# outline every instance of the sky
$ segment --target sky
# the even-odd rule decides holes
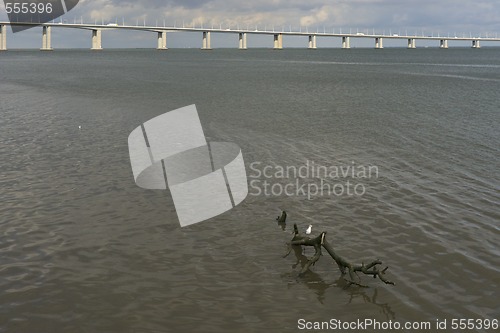
[[[80,0],[77,6],[59,19],[70,23],[83,21],[87,23],[114,23],[160,25],[194,26],[261,29],[316,31],[339,31],[388,33],[436,35],[445,36],[500,36],[500,0],[300,0],[84,0]],[[156,34],[137,31],[104,31],[103,36],[103,48],[156,48]],[[54,48],[90,48],[90,32],[76,29],[52,29],[52,44]],[[9,29],[7,44],[9,48],[39,48],[41,44],[41,28],[38,27],[14,34]],[[167,38],[168,48],[201,47],[201,33],[170,33]],[[212,34],[212,47],[238,47],[237,35]],[[272,47],[272,37],[251,35],[248,39],[248,47]],[[290,37],[284,39],[284,47],[307,47],[307,42],[304,37]],[[340,47],[341,41],[337,38],[318,38],[318,47]],[[372,47],[373,41],[367,39],[351,41],[351,47]],[[384,46],[406,46],[405,41],[385,41]],[[3,1],[0,5],[0,21],[8,21]],[[420,42],[422,44],[435,46],[436,42]],[[463,43],[455,42],[449,46],[456,45],[463,46]]]

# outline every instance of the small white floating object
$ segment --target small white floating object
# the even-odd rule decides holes
[[[78,127],[81,131],[82,126],[80,125]]]
[[[307,234],[311,234],[312,229],[312,225],[309,225],[309,226],[305,232]]]

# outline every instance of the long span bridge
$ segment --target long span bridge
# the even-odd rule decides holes
[[[472,48],[480,48],[481,41],[494,42],[500,42],[500,37],[465,37],[435,36],[388,34],[351,33],[331,32],[275,31],[264,30],[208,28],[200,27],[183,27],[124,25],[113,24],[55,23],[5,22],[0,22],[0,51],[7,51],[7,26],[41,26],[42,51],[53,51],[51,32],[52,28],[62,28],[83,29],[91,31],[91,50],[102,50],[102,37],[103,31],[121,29],[151,32],[156,34],[158,50],[167,50],[167,33],[180,32],[198,32],[202,35],[201,44],[201,50],[211,50],[211,33],[233,34],[238,35],[238,48],[243,50],[247,49],[247,35],[270,35],[273,49],[283,49],[283,40],[285,36],[304,36],[308,49],[317,49],[316,39],[320,37],[329,37],[340,38],[342,49],[349,49],[351,45],[351,39],[373,39],[375,49],[382,49],[384,40],[403,40],[406,44],[407,48],[412,49],[416,48],[417,40],[427,40],[436,41],[437,48],[448,49],[448,41],[469,41]]]

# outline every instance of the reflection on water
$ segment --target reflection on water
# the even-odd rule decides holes
[[[365,303],[369,303],[374,305],[378,307],[380,313],[384,315],[386,320],[396,320],[396,313],[392,310],[390,305],[387,303],[381,303],[377,301],[378,293],[378,289],[376,288],[371,292],[367,291],[363,288],[354,288],[349,291],[351,296],[348,304],[350,304],[357,298],[362,298]],[[338,280],[343,282],[343,279]],[[371,296],[367,295],[371,293]]]
[[[314,268],[301,275],[298,274],[310,259],[304,253],[304,249],[300,246],[292,246],[293,252],[296,258],[296,262],[291,265],[292,271],[289,273],[282,273],[282,278],[289,278],[288,287],[292,289],[295,284],[305,284],[317,297],[319,303],[324,304],[327,290],[332,287],[340,289],[338,292],[347,292],[350,297],[347,304],[355,303],[360,299],[365,303],[369,303],[378,307],[380,312],[384,315],[386,320],[396,319],[396,314],[387,302],[381,303],[377,300],[378,296],[378,288],[368,289],[350,284],[340,275],[340,271],[337,272],[333,271],[327,273],[339,276],[341,276],[333,282],[326,282],[321,275],[315,272]],[[325,260],[330,260],[335,267],[337,266],[327,254],[326,258],[319,258]],[[380,283],[377,279],[374,283]]]

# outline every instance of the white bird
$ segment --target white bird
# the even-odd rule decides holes
[[[312,229],[312,225],[309,225],[309,226],[305,232],[307,234],[311,234]]]

